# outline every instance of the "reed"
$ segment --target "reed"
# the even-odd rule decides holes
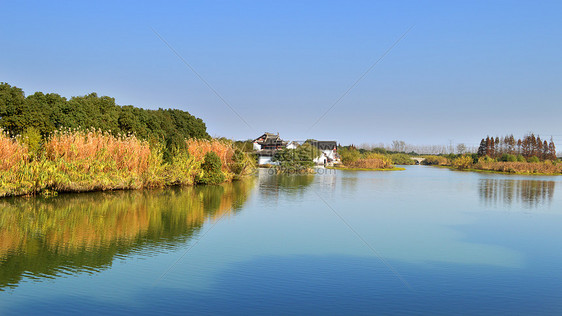
[[[480,161],[474,165],[475,169],[483,170],[504,172],[508,173],[525,174],[562,174],[562,163],[555,164],[549,161],[535,163],[523,162],[490,162]]]
[[[189,154],[194,160],[202,163],[204,160],[206,154],[211,151],[216,153],[219,157],[221,161],[222,165],[222,172],[231,172],[230,167],[234,162],[233,158],[234,156],[235,150],[232,143],[224,141],[217,140],[195,139],[190,139],[186,141],[187,143],[187,149]]]
[[[394,167],[390,158],[386,156],[379,154],[373,153],[368,155],[364,158],[361,158],[348,164],[347,167],[351,168],[366,169],[390,169]]]
[[[4,131],[0,129],[0,171],[5,171],[9,170],[13,168],[17,168],[23,161],[27,160],[29,156],[27,146],[15,139],[9,137]]]
[[[151,152],[150,145],[145,141],[138,140],[134,135],[120,136],[113,136],[108,132],[104,132],[93,130],[85,132],[68,130],[55,132],[45,145],[45,151],[48,159],[53,161],[62,160],[68,163],[77,163],[86,172],[95,161],[106,163],[108,168],[112,167],[118,170],[122,170],[141,174],[148,169]]]
[[[248,155],[236,151],[230,142],[215,140],[187,140],[187,151],[179,151],[174,155],[169,163],[164,163],[162,152],[163,145],[158,143],[150,144],[132,135],[115,135],[97,130],[82,131],[78,130],[59,130],[41,144],[41,151],[31,156],[28,148],[21,138],[10,138],[4,132],[0,134],[0,196],[32,195],[38,193],[49,194],[53,192],[78,192],[123,189],[136,189],[148,187],[162,187],[172,185],[192,185],[201,173],[205,155],[209,152],[215,152],[221,160],[221,168],[226,181],[233,180],[236,176],[247,174]]]

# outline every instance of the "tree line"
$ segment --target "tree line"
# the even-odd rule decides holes
[[[428,154],[433,155],[458,154],[476,153],[477,147],[469,146],[463,143],[456,144],[456,146],[451,142],[447,145],[417,145],[409,144],[401,140],[393,140],[391,144],[380,143],[376,144],[363,143],[356,146],[359,149],[363,149],[369,151],[383,149],[388,152],[399,153],[406,153],[412,155],[426,155]]]
[[[26,97],[22,89],[2,82],[0,86],[0,127],[12,136],[21,135],[30,131],[40,134],[43,139],[49,137],[53,132],[62,128],[81,129],[95,129],[109,132],[114,135],[133,134],[142,139],[157,140],[165,146],[165,155],[169,155],[175,149],[182,149],[185,145],[185,139],[194,138],[210,138],[207,132],[205,122],[185,111],[174,109],[147,110],[129,105],[123,106],[117,105],[114,98],[107,96],[99,96],[95,93],[73,97],[69,99],[54,93],[37,92]]]
[[[532,132],[521,139],[515,139],[513,135],[508,135],[504,137],[492,137],[488,136],[482,139],[477,152],[478,156],[488,156],[492,158],[498,158],[507,155],[520,155],[528,159],[532,157],[536,157],[541,160],[556,160],[556,148],[553,140],[551,136],[549,143],[547,140],[542,140],[539,135],[535,136]]]

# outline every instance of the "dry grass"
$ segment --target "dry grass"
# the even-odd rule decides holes
[[[19,139],[12,139],[0,131],[0,196],[30,195],[39,193],[60,192],[76,192],[123,189],[137,189],[145,187],[161,187],[169,185],[194,185],[194,180],[201,172],[201,167],[206,153],[213,151],[220,157],[223,171],[227,181],[244,174],[245,167],[241,169],[240,157],[235,151],[231,143],[217,140],[200,140],[192,139],[187,141],[188,150],[174,156],[171,163],[163,163],[161,145],[150,146],[148,142],[140,140],[133,135],[115,136],[109,133],[94,130],[88,131],[64,130],[55,133],[45,141],[39,154],[30,156],[27,145]],[[251,158],[247,155],[242,156],[244,167]]]
[[[435,165],[444,166],[449,164],[449,160],[445,157],[439,156],[435,156],[431,155],[422,157],[426,159],[421,162],[422,165]]]
[[[346,166],[350,168],[373,169],[389,169],[394,167],[390,158],[386,156],[379,154],[369,154],[366,158],[362,158],[352,162]]]
[[[520,162],[488,162],[480,161],[474,165],[475,170],[476,169],[494,171],[513,173],[522,174],[562,174],[562,164],[553,164],[552,162],[548,161],[536,163]]]
[[[60,159],[68,163],[73,162],[79,162],[85,171],[89,170],[94,161],[102,161],[106,162],[108,167],[111,166],[119,170],[124,170],[141,174],[148,170],[151,153],[149,144],[136,138],[134,135],[118,137],[112,135],[106,132],[97,131],[93,130],[88,132],[66,131],[57,132],[46,142],[45,147],[46,154],[48,159],[54,161]]]
[[[23,144],[14,139],[10,138],[5,132],[0,129],[0,171],[5,171],[14,168],[18,167],[21,163],[28,159],[29,155],[27,147]]]
[[[190,155],[196,161],[203,162],[205,155],[209,152],[214,152],[218,155],[221,160],[222,166],[224,172],[229,172],[228,166],[233,164],[234,149],[231,143],[226,142],[217,140],[194,139],[190,139],[185,142],[187,142],[187,148]]]

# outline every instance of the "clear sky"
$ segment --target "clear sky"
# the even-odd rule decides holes
[[[562,143],[562,1],[165,1],[3,1],[0,5],[0,80],[22,88],[28,94],[38,91],[53,92],[69,97],[94,92],[115,97],[117,103],[155,109],[160,107],[186,110],[205,121],[211,135],[239,139],[255,138],[265,131],[279,132],[284,139],[300,140],[310,138],[338,141],[343,144],[388,143],[395,139],[418,145],[460,143],[476,145],[483,136],[512,133],[519,137],[530,131]],[[156,36],[153,27],[251,126],[244,123]],[[311,130],[313,123],[412,26],[411,31]]]

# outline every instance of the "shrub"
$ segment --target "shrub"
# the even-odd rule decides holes
[[[346,166],[351,168],[370,169],[389,169],[394,167],[391,159],[387,156],[382,155],[380,154],[372,153],[363,158],[359,159],[353,162],[346,165]]]
[[[308,173],[312,172],[312,168],[314,165],[313,159],[315,150],[310,144],[304,144],[295,149],[285,149],[275,154],[273,161],[279,163],[276,167],[278,172],[283,173]]]
[[[425,159],[420,163],[423,165],[447,165],[448,163],[448,159],[444,157],[440,156],[426,156],[424,157]]]
[[[398,153],[390,155],[392,162],[395,165],[413,165],[416,163],[415,162],[409,155],[401,153]]]
[[[516,155],[508,154],[503,154],[499,159],[499,161],[510,162],[515,162],[517,161],[517,157]]]
[[[492,162],[496,162],[496,160],[487,155],[485,156],[483,156],[478,159],[479,164],[481,162],[488,163]]]
[[[473,158],[469,156],[461,156],[453,160],[452,165],[457,168],[460,169],[467,169],[471,167],[473,163]]]
[[[540,159],[538,157],[534,156],[531,157],[526,160],[530,163],[536,163],[540,162]]]
[[[359,159],[361,156],[360,152],[354,148],[341,148],[338,153],[340,155],[342,164],[347,165]]]
[[[221,171],[222,164],[221,160],[216,152],[210,151],[205,154],[204,158],[204,162],[201,166],[201,170],[200,174],[196,177],[196,182],[202,184],[217,184],[221,183],[225,181],[225,174]]]

